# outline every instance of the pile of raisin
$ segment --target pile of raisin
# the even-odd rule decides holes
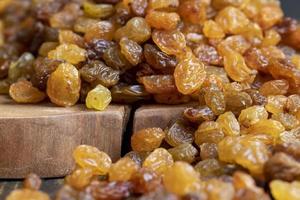
[[[300,48],[300,25],[298,21],[284,16],[278,0],[132,0],[2,0],[0,4],[0,94],[9,94],[13,100],[19,103],[38,103],[48,99],[57,106],[71,106],[77,103],[85,103],[89,109],[104,110],[111,102],[128,104],[137,103],[181,104],[193,101],[197,102],[215,117],[230,111],[237,117],[242,110],[254,106],[265,106],[268,112],[274,115],[272,119],[279,121],[290,128],[293,128],[297,120],[288,114],[278,114],[284,111],[285,98],[300,94],[300,56],[297,52]],[[190,113],[196,114],[198,108]]]
[[[59,106],[70,106],[84,102],[89,109],[104,110],[111,102],[120,103],[155,102],[161,104],[181,104],[196,101],[196,106],[187,108],[179,119],[171,122],[165,129],[151,128],[140,130],[132,135],[131,141],[132,151],[114,164],[107,154],[91,146],[80,146],[74,151],[75,169],[66,179],[65,184],[57,194],[56,200],[118,200],[122,199],[153,200],[165,199],[186,200],[300,200],[300,52],[300,22],[291,18],[285,17],[278,0],[52,0],[0,0],[0,93],[10,95],[13,100],[19,103],[39,103],[47,99]],[[14,190],[6,200],[24,199],[49,200],[48,195],[38,190],[42,181],[36,176],[31,174],[25,181],[23,189]]]

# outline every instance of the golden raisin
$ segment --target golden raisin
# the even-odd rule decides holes
[[[143,129],[133,134],[131,138],[131,146],[134,151],[139,151],[137,152],[146,151],[151,151],[159,147],[165,136],[165,134],[162,129],[158,128],[145,128],[147,129]]]
[[[75,149],[73,153],[73,157],[75,161],[80,167],[84,168],[91,169],[94,175],[106,175],[108,172],[111,166],[112,162],[109,156],[105,153],[101,151],[100,151],[95,147],[90,146],[86,145],[80,145]]]

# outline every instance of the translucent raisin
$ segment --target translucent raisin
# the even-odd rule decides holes
[[[215,39],[221,39],[225,37],[225,34],[221,26],[214,21],[213,20],[209,20],[204,23],[203,31],[204,35],[208,38]]]
[[[184,117],[190,121],[194,123],[200,124],[201,122],[206,121],[211,121],[215,119],[216,117],[213,111],[207,106],[197,106],[199,107],[194,107],[188,108],[184,110]]]
[[[48,54],[48,58],[53,59],[59,60],[61,59],[66,61],[71,64],[77,64],[81,62],[86,60],[86,50],[83,49],[74,44],[61,44],[61,45],[56,48],[56,49],[49,52]]]
[[[109,181],[127,181],[131,179],[132,175],[136,173],[138,169],[138,165],[131,159],[127,157],[123,157],[125,158],[122,158],[112,165],[110,169],[108,174],[109,176]]]
[[[78,101],[80,93],[80,83],[81,85],[80,76],[78,70],[73,65],[65,63],[59,65],[55,71],[50,75],[48,80],[47,83],[47,93],[51,101],[52,102],[60,106],[72,106]]]
[[[111,93],[107,88],[100,84],[98,84],[95,88],[88,92],[86,99],[86,107],[91,109],[100,110],[105,110],[106,108],[110,103],[112,99],[111,94]]]
[[[143,56],[143,50],[141,46],[137,43],[134,41],[130,40],[126,38],[122,38],[120,41],[121,52],[131,64],[135,66],[141,62],[142,62]]]
[[[154,75],[150,76],[144,76],[140,78],[139,79],[139,80],[144,86],[147,92],[151,93],[152,94],[158,94],[173,93],[177,91],[174,79],[172,75]]]
[[[198,153],[198,151],[193,145],[188,143],[185,143],[170,149],[168,149],[169,153],[173,156],[174,161],[184,161],[190,163],[194,162],[196,157]]]
[[[83,189],[88,185],[89,185],[93,176],[93,172],[91,169],[87,168],[83,168],[83,169],[80,168],[75,170],[72,173],[65,178],[67,184],[79,190]]]
[[[260,87],[259,91],[262,95],[266,96],[271,95],[283,95],[287,93],[289,88],[289,84],[288,81],[284,80],[273,80],[271,81],[266,82]]]
[[[189,94],[193,93],[198,90],[199,90],[204,81],[206,77],[205,67],[203,63],[200,60],[193,56],[191,56],[183,59],[179,62],[175,69],[174,75],[176,86],[179,92],[183,94]]]
[[[241,124],[246,127],[248,127],[264,119],[268,119],[268,113],[264,107],[262,106],[254,106],[250,107],[241,111],[241,114],[240,114],[238,119]]]
[[[158,30],[154,30],[152,33],[152,38],[155,44],[165,53],[169,55],[177,55],[175,56],[181,55],[185,53],[186,44],[186,40],[185,39],[184,34],[177,30],[169,31]]]
[[[114,46],[114,42],[102,39],[93,39],[86,45],[87,51],[87,55],[89,59],[94,59],[98,60],[98,59],[102,58],[103,55],[106,50],[113,46]]]
[[[90,146],[86,145],[80,145],[75,149],[73,153],[73,157],[75,161],[80,167],[85,168],[91,169],[94,175],[106,175],[108,172],[112,162],[109,156],[105,153],[101,151],[100,151],[95,147]]]
[[[150,11],[146,16],[145,18],[148,24],[152,27],[157,29],[161,29],[170,30],[175,29],[180,21],[180,18],[178,14],[174,12],[169,12],[171,13],[166,12],[156,11]]]
[[[218,117],[217,121],[221,127],[223,131],[226,136],[236,136],[240,134],[240,126],[236,118],[232,112],[227,112],[223,114],[222,114]]]
[[[159,147],[161,143],[165,136],[165,134],[162,129],[158,128],[146,128],[148,129],[143,129],[133,134],[131,138],[131,146],[134,151],[142,152],[143,151],[151,151]]]
[[[246,16],[242,11],[234,7],[230,6],[228,6],[219,12],[215,19],[218,24],[222,27],[225,32],[225,33],[234,34],[238,34],[244,31],[249,23],[249,19]]]
[[[223,63],[223,58],[222,58],[214,47],[206,44],[201,44],[197,46],[193,51],[196,57],[204,63],[208,65],[222,65]]]
[[[200,125],[195,133],[195,143],[199,146],[204,143],[218,143],[224,138],[224,134],[221,127],[220,127],[219,123],[212,121],[206,121],[208,122],[204,122]]]
[[[150,169],[156,172],[157,174],[162,175],[166,173],[170,168],[173,165],[174,161],[172,156],[166,149],[162,148],[157,148],[145,159],[143,163],[143,167],[146,168]]]
[[[116,46],[111,46],[113,47],[108,48],[103,55],[103,58],[106,64],[110,67],[111,67],[116,70],[124,71],[129,69],[133,67],[132,66],[130,63],[122,53],[120,48]]]
[[[174,165],[167,170],[163,178],[164,185],[168,191],[169,191],[178,195],[184,195],[195,191],[199,188],[196,187],[198,186],[199,176],[192,166],[184,162],[178,161],[174,163]]]
[[[23,80],[24,81],[19,81],[11,85],[9,89],[9,94],[11,98],[15,101],[19,103],[37,103],[43,101],[46,97],[45,93],[42,92],[33,86],[31,82]]]
[[[173,122],[165,129],[166,136],[165,139],[168,144],[174,147],[178,146],[181,144],[188,143],[192,143],[194,138],[193,135],[195,131],[195,129],[194,128],[190,126],[190,124],[183,120],[180,120],[180,119]]]
[[[85,33],[84,38],[86,42],[90,42],[94,39],[101,39],[108,40],[112,40],[114,34],[115,28],[113,23],[112,22],[103,20],[104,21],[100,21],[94,24],[89,27],[88,28]]]
[[[138,17],[133,17],[135,18],[131,18],[126,24],[126,25],[118,29],[115,33],[114,38],[119,41],[121,38],[125,37],[138,43],[142,43],[148,40],[151,36],[151,29],[144,18]]]
[[[133,181],[134,188],[134,192],[137,193],[141,194],[148,193],[155,190],[157,187],[161,185],[161,180],[160,176],[153,171],[149,169],[145,168],[141,168],[135,173],[133,175],[131,179],[132,183]]]
[[[271,192],[275,200],[293,199],[297,199],[298,198],[298,194],[300,190],[300,185],[299,181],[295,181],[291,183],[286,182],[279,180],[275,180],[270,183]]]

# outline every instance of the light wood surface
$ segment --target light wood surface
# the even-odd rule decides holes
[[[116,105],[111,105],[103,112],[87,110],[84,105],[78,105],[68,108],[55,107],[51,104],[26,105],[16,104],[5,96],[0,96],[0,178],[22,178],[30,172],[34,172],[42,177],[59,177],[70,173],[74,166],[73,160],[71,156],[74,149],[77,145],[84,144],[93,145],[106,152],[115,160],[120,157],[121,150],[122,136],[127,124],[130,110],[128,106]]]
[[[171,120],[175,119],[181,116],[185,108],[195,105],[193,104],[186,104],[184,105],[178,105],[174,106],[166,105],[146,105],[141,107],[136,110],[133,123],[133,132],[136,132],[142,129],[146,128],[155,127],[159,127],[163,129],[169,124]]]

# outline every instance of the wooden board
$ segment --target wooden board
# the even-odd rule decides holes
[[[115,160],[120,157],[121,150],[122,136],[128,120],[129,110],[129,106],[115,105],[108,106],[108,109],[102,112],[87,110],[84,105],[78,105],[68,108],[55,107],[51,104],[27,105],[15,104],[7,97],[0,96],[0,178],[22,178],[32,171],[42,177],[59,177],[68,174],[73,169],[74,165],[72,157],[72,152],[77,145],[84,144],[93,145],[106,152]]]
[[[193,105],[194,104],[186,104],[184,105],[178,105],[174,106],[166,105],[146,105],[141,107],[136,110],[133,123],[133,132],[135,132],[145,128],[155,127],[159,127],[163,129],[169,124],[171,120],[175,119],[181,116],[184,109]]]

